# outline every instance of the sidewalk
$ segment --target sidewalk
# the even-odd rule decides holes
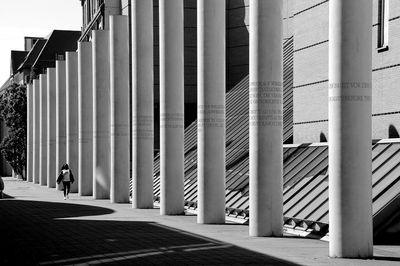
[[[323,241],[287,236],[280,238],[256,238],[248,236],[248,226],[236,224],[212,225],[198,225],[194,215],[176,216],[159,216],[159,209],[135,210],[128,204],[112,204],[107,200],[94,200],[90,197],[82,197],[72,193],[69,200],[63,200],[62,192],[11,178],[4,178],[5,186],[5,193],[13,198],[0,200],[0,233],[2,245],[0,256],[0,265],[78,265],[95,264],[118,265],[400,265],[400,246],[374,246],[374,260],[329,259],[328,254],[328,243]]]

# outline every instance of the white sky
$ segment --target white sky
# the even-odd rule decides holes
[[[54,29],[65,30],[80,30],[82,25],[81,5],[79,0],[1,0],[0,9],[0,87],[10,75],[10,50],[24,50],[24,36],[45,37]]]

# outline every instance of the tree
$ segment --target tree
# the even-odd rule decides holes
[[[27,86],[16,84],[15,83],[8,86],[0,96],[0,119],[2,119],[9,130],[9,135],[4,138],[0,144],[0,151],[3,156],[8,162],[16,173],[20,175],[24,179],[23,171],[26,164],[26,140],[27,124],[26,126],[27,110],[26,87]]]

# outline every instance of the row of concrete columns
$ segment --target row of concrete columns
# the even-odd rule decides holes
[[[130,170],[130,150],[129,145],[130,139],[129,102],[129,56],[129,44],[128,40],[129,32],[127,16],[112,16],[110,22],[110,105],[110,131],[111,136],[110,155],[111,180],[110,189],[110,198],[111,202],[129,202],[129,194]]]
[[[184,196],[183,192],[184,170],[184,131],[184,64],[183,1],[181,0],[159,0],[160,48],[160,155],[160,213],[163,215],[169,215],[180,214],[184,212]]]
[[[129,61],[127,57],[128,51],[128,18],[124,16],[112,16],[110,20],[110,31],[93,31],[93,42],[78,43],[78,52],[66,52],[65,61],[56,61],[56,67],[47,69],[46,74],[42,74],[28,86],[28,148],[27,173],[28,181],[54,188],[56,184],[56,179],[62,165],[68,163],[75,177],[75,181],[71,186],[71,192],[77,192],[81,195],[93,195],[94,199],[103,198],[109,199],[113,202],[129,202]]]
[[[93,128],[93,89],[92,65],[92,42],[78,42],[78,108],[79,112],[78,117],[78,126],[79,130],[78,135],[78,176],[85,178],[79,178],[78,183],[79,190],[78,191],[79,195],[84,196],[91,196],[93,193]]]
[[[56,159],[56,97],[56,68],[48,68],[47,71],[47,132],[47,173],[46,171],[47,179],[47,185],[50,189],[56,187],[56,180],[53,174],[57,172],[55,157]]]
[[[154,70],[153,66],[154,62],[153,47],[153,5],[152,1],[132,1],[132,18],[131,22],[132,34],[132,123],[132,208],[153,208],[153,163],[154,141],[154,93],[153,89],[154,85]]]
[[[52,133],[47,129],[55,123],[49,115],[55,107],[56,118],[55,147],[56,169],[60,169],[61,163],[68,161],[78,174],[77,190],[82,195],[92,195],[96,199],[111,198],[112,202],[128,202],[129,162],[129,103],[127,17],[111,16],[109,31],[94,31],[92,43],[79,43],[78,53],[68,52],[66,63],[57,60],[55,85],[51,83],[53,72],[48,70],[47,89],[56,88],[56,106],[47,105],[47,125],[43,119],[46,108],[43,104],[53,96],[43,94],[45,74],[30,84],[28,116],[33,125],[29,127],[28,148],[28,180],[37,183],[55,185],[41,178],[46,158],[41,143],[48,137],[50,146]],[[371,3],[366,4],[361,0],[350,1],[336,0],[330,2],[329,118],[330,156],[330,257],[372,257],[371,170],[371,135]],[[283,216],[282,157],[283,94],[282,59],[282,2],[250,0],[250,88],[249,92],[250,166],[250,236],[281,236]],[[197,1],[198,122],[198,223],[224,223],[225,216],[225,1]],[[160,26],[160,155],[161,199],[160,214],[174,215],[183,213],[184,155],[183,151],[184,125],[184,73],[183,0],[159,0]],[[134,208],[152,208],[153,131],[153,1],[132,1],[132,176],[133,182],[132,204]],[[47,152],[47,168],[52,157],[51,152]]]
[[[372,191],[371,138],[372,52],[372,26],[372,1],[355,0],[351,1],[341,0],[329,1],[329,153],[329,205],[330,257],[372,257],[373,253],[372,228]]]
[[[75,182],[71,185],[70,192],[78,192],[79,175],[78,162],[78,95],[78,63],[77,52],[66,52],[66,92],[65,90],[66,98],[65,96],[66,112],[66,161],[71,169],[75,172]]]
[[[225,29],[226,13],[225,1],[198,1],[197,25],[198,73],[197,81],[198,87],[198,92],[197,96],[198,104],[197,110],[198,116],[198,212],[197,222],[201,223],[221,223],[225,222],[225,90],[226,86],[225,81],[225,64],[226,44]]]
[[[250,213],[251,217],[249,225],[250,235],[255,236],[282,236],[283,204],[283,125],[283,95],[282,20],[282,1],[251,1],[250,10],[250,55],[249,98],[249,173]]]
[[[56,176],[60,170],[62,166],[66,161],[66,100],[65,102],[66,94],[66,66],[65,61],[56,61],[56,172]],[[57,189],[61,189],[61,185],[57,185]]]
[[[48,75],[44,74],[39,76],[39,80],[40,84],[39,85],[40,90],[39,91],[39,145],[38,143],[39,149],[39,185],[47,185],[47,127],[47,76]]]

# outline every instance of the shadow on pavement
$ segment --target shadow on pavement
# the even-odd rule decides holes
[[[400,246],[400,232],[384,232],[386,233],[381,233],[379,237],[375,237],[374,240],[374,245],[385,245]]]
[[[1,199],[8,199],[15,198],[3,192],[2,197],[3,198],[0,198]]]
[[[0,234],[3,247],[0,251],[5,255],[0,256],[0,265],[59,265],[82,264],[133,265],[245,265],[295,265],[289,262],[254,252],[229,244],[164,226],[151,222],[92,220],[97,217],[78,218],[76,217],[108,214],[114,211],[109,209],[84,205],[31,201],[8,200],[0,202]]]
[[[381,256],[380,256],[374,256],[373,259],[379,261],[400,261],[400,258],[398,257]]]

